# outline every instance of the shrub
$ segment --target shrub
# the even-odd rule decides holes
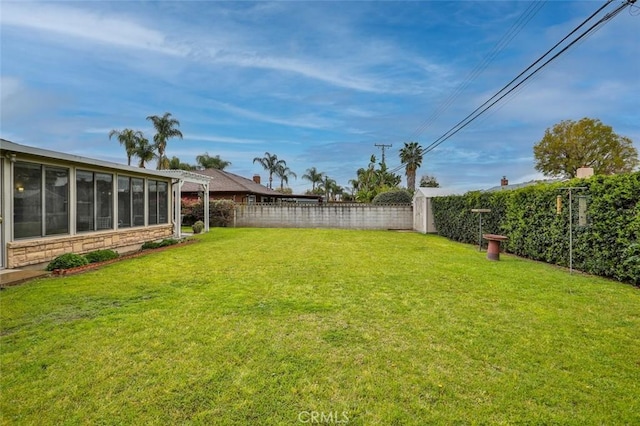
[[[193,225],[196,221],[204,219],[204,214],[203,203],[198,200],[182,200],[181,203],[182,225],[189,226]]]
[[[235,207],[235,202],[231,200],[222,199],[218,200],[211,200],[210,207],[210,225],[214,227],[226,227],[231,224],[232,224],[234,215]]]
[[[47,271],[52,271],[56,269],[67,269],[75,267],[87,265],[89,263],[85,256],[73,253],[67,253],[57,257],[50,262],[46,268]]]
[[[225,227],[230,225],[233,221],[235,207],[235,203],[233,200],[221,199],[210,199],[209,210],[209,218],[210,226],[215,227]],[[181,202],[182,208],[182,224],[187,226],[195,224],[198,221],[204,221],[204,207],[202,201],[184,200]]]
[[[170,238],[166,238],[168,239],[164,239],[158,244],[160,244],[159,247],[164,247],[177,244],[178,242],[179,244],[179,240],[174,239]]]
[[[150,249],[154,249],[162,247],[164,247],[172,245],[177,244],[179,241],[175,239],[167,238],[169,239],[164,239],[160,241],[153,241],[145,242],[142,246],[142,250]]]
[[[372,201],[373,204],[412,204],[412,196],[408,191],[404,190],[394,190],[381,193],[375,196]]]
[[[491,213],[483,214],[483,233],[505,234],[509,239],[504,246],[508,252],[532,259],[569,267],[569,215],[567,187],[580,187],[584,189],[574,191],[571,223],[573,224],[573,267],[592,274],[613,278],[640,286],[640,172],[608,176],[595,176],[589,179],[578,179],[552,184],[540,184],[512,190],[491,192],[470,192],[461,196],[435,197],[432,201],[434,220],[439,234],[454,240],[470,243],[478,242],[478,216],[471,212],[471,208],[491,208]],[[587,198],[587,226],[578,226],[578,199],[581,195]],[[563,207],[559,215],[556,210],[556,196],[562,196]]]
[[[116,251],[112,250],[95,250],[97,251],[90,252],[84,255],[89,263],[93,263],[105,261],[115,259],[119,257],[119,255]]]
[[[195,234],[198,234],[202,232],[204,228],[204,222],[200,220],[198,220],[192,225],[192,229]]]

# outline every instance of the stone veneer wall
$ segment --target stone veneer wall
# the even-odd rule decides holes
[[[167,224],[141,228],[133,228],[125,230],[109,231],[102,231],[93,233],[70,236],[49,237],[29,240],[20,240],[7,243],[7,268],[15,268],[46,263],[58,256],[67,253],[81,254],[103,249],[122,250],[131,249],[146,242],[166,238],[172,236],[172,224]]]

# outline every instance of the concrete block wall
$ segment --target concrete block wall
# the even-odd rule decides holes
[[[8,269],[47,263],[58,256],[67,253],[82,254],[101,249],[110,249],[118,251],[125,251],[137,249],[145,242],[167,238],[172,236],[172,224],[167,225],[160,225],[144,228],[133,228],[125,230],[107,231],[69,236],[50,237],[31,240],[20,240],[7,243],[7,265]]]
[[[383,230],[392,229],[413,229],[413,211],[411,205],[340,204],[243,204],[236,207],[234,223],[235,227],[271,227],[294,228],[329,228]]]

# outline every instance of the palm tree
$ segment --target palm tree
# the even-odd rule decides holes
[[[278,168],[282,166],[286,166],[286,162],[283,160],[278,160],[277,155],[273,154],[273,155],[266,151],[264,157],[255,157],[253,160],[254,165],[257,162],[262,165],[263,168],[269,172],[269,188],[273,189],[272,186],[273,174],[277,173]]]
[[[131,165],[131,158],[135,155],[136,147],[138,143],[138,139],[144,137],[142,132],[133,130],[128,128],[126,128],[121,131],[115,129],[110,131],[109,136],[109,140],[114,136],[116,136],[120,144],[124,146],[127,156],[128,165]]]
[[[423,157],[423,148],[416,142],[405,142],[403,147],[400,151],[400,160],[405,166],[405,172],[407,179],[407,187],[409,191],[414,192],[415,190],[415,185],[416,171],[421,165]]]
[[[227,161],[221,159],[219,155],[212,157],[206,151],[204,154],[196,156],[196,161],[198,165],[204,169],[214,169],[223,170],[227,167],[231,165],[231,162]]]
[[[189,165],[191,164],[181,162],[181,160],[176,156],[172,156],[168,163],[168,168],[174,170],[184,170],[188,171],[196,169],[195,168],[195,166]]]
[[[135,156],[139,157],[139,162],[138,166],[141,168],[145,168],[145,163],[146,163],[152,160],[156,157],[155,149],[154,145],[149,143],[148,139],[143,137],[139,138],[135,150]]]
[[[316,167],[312,167],[312,168],[307,169],[306,174],[302,175],[302,179],[309,180],[312,184],[312,191],[316,191],[315,190],[317,184],[321,184],[324,178],[325,174],[317,171]]]
[[[281,182],[280,189],[282,190],[284,189],[284,185],[285,181],[288,185],[289,177],[290,176],[292,176],[297,179],[297,175],[288,167],[287,167],[284,163],[279,166],[275,172],[276,176],[280,178]]]
[[[337,197],[336,196],[341,194],[345,190],[340,186],[339,186],[335,180],[325,176],[324,178],[318,186],[318,189],[322,191],[325,195],[325,201],[335,201]]]
[[[158,162],[157,169],[161,170],[169,167],[169,161],[165,154],[168,139],[175,137],[183,138],[183,135],[181,131],[176,128],[180,126],[180,122],[176,119],[171,117],[171,113],[167,112],[161,117],[155,115],[147,117],[147,120],[152,120],[156,133],[154,136],[154,147],[157,151],[158,157]]]

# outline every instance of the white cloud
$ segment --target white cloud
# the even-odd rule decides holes
[[[24,2],[3,2],[0,20],[3,26],[11,26],[55,33],[74,38],[103,43],[120,47],[149,50],[174,55],[185,54],[184,50],[174,46],[170,46],[162,33],[146,27],[126,17],[118,16],[105,16],[94,12],[90,12],[77,8],[71,8],[58,5]]]
[[[22,79],[6,76],[0,76],[0,86],[2,89],[0,92],[0,115],[4,128],[10,127],[9,125],[15,122],[21,122],[29,120],[29,117],[36,116],[43,111],[53,107],[62,102],[59,98],[48,92],[31,88],[26,85]]]
[[[255,139],[251,139],[230,137],[215,135],[206,135],[188,134],[184,134],[184,139],[200,141],[207,142],[211,142],[227,144],[261,144],[265,142]]]
[[[231,114],[245,118],[258,121],[295,127],[318,129],[329,128],[337,124],[332,120],[310,114],[289,118],[284,118],[253,111],[232,105],[228,103],[214,101],[211,103],[220,109]]]
[[[374,93],[407,93],[421,89],[406,81],[400,83],[395,79],[386,79],[374,74],[368,75],[364,70],[390,60],[399,63],[406,62],[397,48],[381,43],[371,42],[358,48],[358,55],[348,55],[347,50],[333,52],[321,59],[300,54],[296,51],[275,55],[270,53],[271,47],[252,39],[246,28],[238,28],[232,37],[210,28],[206,31],[195,29],[183,34],[178,27],[166,33],[149,27],[125,15],[109,14],[53,4],[8,2],[3,4],[3,12],[0,16],[0,21],[3,25],[55,33],[74,39],[75,44],[79,40],[101,43],[113,47],[135,49],[182,57],[215,65],[219,65],[270,70],[293,74],[343,88]],[[419,58],[414,58],[420,68],[439,75],[444,72],[441,67]],[[344,39],[344,45],[352,45],[352,41]]]

